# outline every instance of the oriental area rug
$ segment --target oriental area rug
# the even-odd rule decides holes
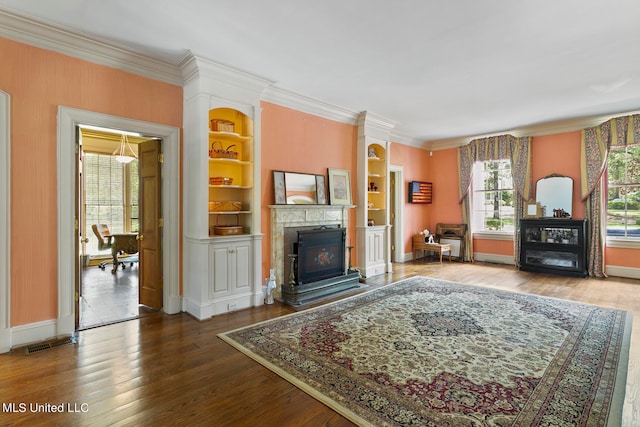
[[[220,338],[357,424],[378,426],[395,425],[438,426],[595,426],[620,425],[628,359],[631,317],[628,312],[562,300],[509,292],[420,277],[415,277],[339,301],[221,334]]]

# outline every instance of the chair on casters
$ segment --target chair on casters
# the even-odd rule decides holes
[[[92,229],[97,238],[98,242],[98,250],[103,251],[111,248],[112,244],[112,236],[106,224],[93,224]],[[109,260],[107,261],[103,261],[97,266],[104,271],[107,265],[113,264],[113,260]],[[125,267],[125,262],[119,261],[117,266],[122,266],[123,270]]]

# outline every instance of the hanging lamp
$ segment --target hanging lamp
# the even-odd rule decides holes
[[[127,164],[136,159],[137,159],[137,155],[133,150],[129,142],[126,134],[122,134],[119,148],[114,151],[113,155],[116,156],[116,161],[121,162],[119,163]],[[130,153],[131,154],[127,154],[127,148]]]

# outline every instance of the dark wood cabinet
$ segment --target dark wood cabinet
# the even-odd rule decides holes
[[[587,277],[586,246],[586,220],[579,220],[547,218],[545,219],[522,219],[520,225],[521,240],[520,261],[520,270],[583,277]]]

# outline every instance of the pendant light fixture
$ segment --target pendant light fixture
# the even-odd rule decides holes
[[[113,155],[116,156],[116,161],[125,164],[129,163],[137,158],[136,154],[133,150],[129,142],[126,134],[122,134],[119,148],[114,151]],[[127,154],[127,150],[128,150],[130,154]]]

